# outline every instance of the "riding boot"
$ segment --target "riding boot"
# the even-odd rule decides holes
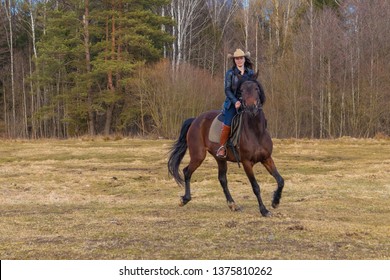
[[[223,125],[221,132],[220,141],[220,147],[217,151],[217,152],[216,156],[219,158],[226,158],[226,149],[225,145],[230,135],[231,127],[226,125]]]

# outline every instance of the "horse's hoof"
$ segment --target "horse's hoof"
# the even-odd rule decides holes
[[[267,210],[262,210],[264,211],[261,211],[262,216],[265,217],[271,217],[272,215],[272,213],[271,212]]]
[[[191,199],[187,199],[182,196],[180,199],[179,206],[182,207],[186,205],[190,200]]]
[[[279,205],[281,197],[280,193],[279,193],[276,191],[275,190],[272,202],[272,206],[273,208],[277,208]]]
[[[228,203],[228,207],[229,207],[231,211],[241,211],[242,209],[241,207],[233,202],[234,203]]]

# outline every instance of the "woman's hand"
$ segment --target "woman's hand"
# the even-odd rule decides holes
[[[238,109],[241,107],[241,102],[239,101],[238,100],[235,104],[235,108]]]

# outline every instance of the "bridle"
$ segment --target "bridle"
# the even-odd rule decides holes
[[[262,110],[262,106],[259,99],[256,102],[256,104],[250,106],[246,105],[245,101],[243,99],[241,102],[241,108],[242,106],[241,112],[256,112],[256,114],[260,111]]]
[[[240,110],[238,110],[238,113],[241,113],[246,112],[251,114],[254,116],[256,116],[262,109],[262,103],[261,105],[259,94],[257,94],[256,99],[256,103],[251,105],[247,105],[242,95],[241,95],[240,99],[241,105]],[[258,92],[259,92],[259,88],[258,84],[254,81],[245,81],[241,86],[245,84],[247,82],[252,82],[256,84]]]

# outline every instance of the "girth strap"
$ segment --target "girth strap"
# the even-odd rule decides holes
[[[231,141],[234,146],[237,146],[239,143],[242,125],[242,113],[239,113],[235,115],[232,121],[231,127],[230,138]]]
[[[231,149],[239,167],[240,167],[240,163],[239,146],[238,147],[241,133],[242,123],[242,115],[243,114],[239,113],[234,116],[234,117],[232,121],[230,137],[227,143],[227,146]]]

